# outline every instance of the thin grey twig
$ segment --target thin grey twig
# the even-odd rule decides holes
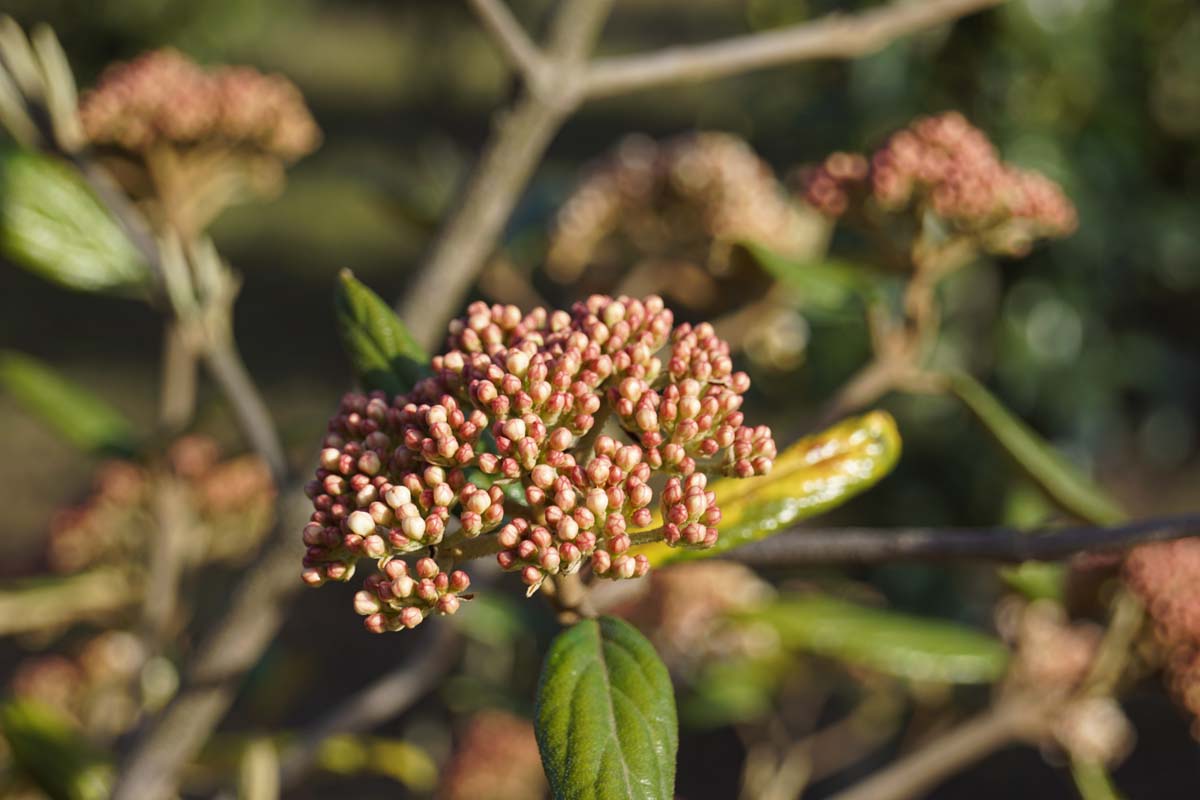
[[[1050,528],[1032,531],[1001,527],[977,528],[797,528],[728,552],[723,557],[751,565],[764,567],[838,563],[876,563],[909,560],[978,560],[994,562],[1057,561],[1079,553],[1118,552],[1138,544],[1200,536],[1200,513],[1138,520],[1112,526],[1085,526]]]
[[[125,758],[111,800],[164,800],[175,795],[180,770],[201,748],[227,710],[245,673],[258,661],[288,613],[291,598],[303,585],[297,576],[304,545],[295,534],[311,511],[311,505],[298,489],[280,497],[281,516],[257,566],[247,576],[234,595],[230,609],[198,647],[179,694],[146,729]]]
[[[419,651],[314,722],[300,733],[297,740],[281,757],[282,784],[285,790],[294,788],[312,766],[323,743],[332,735],[361,733],[375,728],[403,712],[444,678],[445,671],[459,651],[459,638],[451,625],[433,625],[427,639],[418,642]]]
[[[468,0],[469,4],[483,26],[495,42],[507,62],[527,80],[535,80],[543,65],[543,57],[537,45],[529,38],[524,29],[502,0]]]
[[[522,192],[558,129],[578,104],[583,65],[613,0],[563,0],[552,22],[542,79],[527,82],[514,106],[497,114],[491,135],[476,166],[460,190],[453,211],[449,214],[416,280],[400,306],[400,314],[417,340],[427,347],[433,346],[447,320],[451,317],[496,244]]]
[[[202,352],[202,358],[230,404],[244,433],[255,451],[267,463],[276,486],[285,486],[288,469],[283,449],[271,414],[247,370],[231,337],[220,337],[218,341],[209,343]]]
[[[700,45],[669,48],[649,54],[598,59],[589,71],[585,93],[587,98],[604,97],[673,84],[711,80],[767,67],[807,60],[861,57],[879,50],[896,39],[998,4],[1004,0],[895,0],[888,5],[853,15],[833,14],[814,21]]]

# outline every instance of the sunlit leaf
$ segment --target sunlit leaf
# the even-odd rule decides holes
[[[1008,651],[998,639],[958,624],[859,605],[822,595],[788,595],[742,616],[744,620],[768,624],[776,630],[785,648],[813,653],[879,672],[912,680],[953,683],[990,683],[1003,676],[1008,660]]]
[[[661,543],[645,546],[642,550],[655,565],[718,555],[739,546],[765,538],[797,522],[820,514],[840,505],[869,488],[890,472],[898,460],[901,448],[900,438],[893,419],[887,412],[876,411],[862,416],[848,419],[820,433],[802,438],[778,456],[770,473],[763,477],[741,480],[724,478],[712,485],[722,510],[719,539],[715,547],[704,550],[673,548]]]
[[[77,290],[134,293],[146,287],[151,277],[149,269],[138,250],[93,194],[76,171],[55,158],[21,150],[0,149],[0,249],[17,264],[61,285]]]
[[[957,372],[947,376],[951,390],[983,424],[989,432],[1024,472],[1060,507],[1082,519],[1097,524],[1113,524],[1126,518],[1124,512],[1104,492],[1011,412],[981,384],[968,374]]]
[[[108,797],[113,772],[103,755],[95,751],[76,729],[56,711],[39,703],[21,699],[0,706],[0,725],[17,768],[53,800],[101,800]]]
[[[672,686],[666,668],[649,642],[630,625],[614,618],[606,617],[583,621],[564,631],[554,640],[543,666],[537,697],[536,730],[544,767],[555,798],[559,800],[670,800],[674,795],[675,761],[678,742],[676,711]]]
[[[131,423],[121,413],[85,389],[67,380],[45,363],[26,355],[8,351],[0,351],[0,386],[17,400],[23,407],[81,450],[102,454],[132,454],[136,448],[136,440]]]
[[[339,275],[335,290],[334,308],[339,332],[344,346],[359,379],[366,390],[381,390],[393,395],[405,393],[419,380],[427,374],[428,357],[390,306],[374,292],[356,279],[349,270],[343,270]]]

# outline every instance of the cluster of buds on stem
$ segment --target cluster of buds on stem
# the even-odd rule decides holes
[[[741,406],[750,378],[733,370],[728,347],[707,324],[676,326],[661,299],[594,296],[567,312],[474,304],[450,328],[445,352],[431,359],[431,374],[405,395],[390,398],[380,392],[346,395],[329,425],[315,478],[306,488],[315,510],[302,535],[307,548],[302,578],[311,585],[351,579],[360,558],[374,559],[378,567],[355,602],[370,631],[409,629],[432,613],[454,614],[469,580],[454,563],[493,553],[503,569],[519,573],[532,595],[548,577],[573,574],[586,566],[594,576],[618,579],[645,576],[650,564],[634,545],[663,539],[672,546],[712,547],[721,513],[706,476],[750,477],[767,473],[777,452],[769,428],[745,426]],[[667,481],[655,504],[654,475]]]
[[[919,221],[930,212],[957,234],[974,237],[984,251],[1007,255],[1023,255],[1037,238],[1067,236],[1077,225],[1075,208],[1057,183],[1037,172],[1022,169],[1003,162],[988,137],[955,111],[920,119],[890,137],[883,146],[868,157],[857,153],[836,152],[802,175],[803,193],[808,203],[830,217],[839,217],[849,212],[911,214]]]

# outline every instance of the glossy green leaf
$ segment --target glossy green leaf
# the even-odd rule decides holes
[[[838,506],[874,485],[894,468],[901,450],[900,437],[892,417],[885,412],[875,411],[862,416],[848,419],[820,433],[802,438],[778,456],[770,473],[762,477],[742,480],[724,479],[712,485],[723,513],[716,547],[704,550],[673,548],[661,543],[645,546],[642,550],[655,565],[709,557],[767,537],[797,522],[818,515]]]
[[[10,702],[0,707],[0,727],[11,751],[12,759],[17,768],[53,800],[101,800],[109,795],[112,771],[102,755],[96,752],[71,725],[54,710],[39,703],[24,700]]]
[[[782,596],[773,603],[742,616],[744,620],[769,624],[776,630],[786,648],[813,653],[883,673],[914,680],[953,683],[990,683],[1003,676],[1008,660],[1008,651],[1002,643],[992,637],[958,624],[859,605],[821,595]]]
[[[594,620],[585,620],[562,632],[552,644],[541,673],[536,707],[536,731],[542,761],[556,800],[670,800],[674,795],[675,764],[678,738],[674,693],[668,673],[651,644],[629,624],[609,616]]]
[[[1124,512],[1097,486],[1012,413],[980,383],[966,373],[956,372],[947,376],[951,390],[983,424],[989,432],[1019,466],[1060,507],[1083,520],[1097,524],[1113,524],[1126,518]]]
[[[91,453],[130,455],[137,449],[132,425],[121,413],[93,394],[66,379],[46,364],[29,356],[9,351],[0,351],[0,386],[9,393],[28,411],[80,449]]]
[[[840,311],[855,300],[867,300],[875,296],[878,290],[867,267],[847,261],[833,260],[796,259],[776,252],[759,244],[747,242],[741,245],[765,271],[796,292],[801,307],[828,312]]]
[[[390,306],[374,292],[356,279],[349,270],[343,270],[339,275],[335,290],[334,310],[341,340],[359,379],[366,390],[381,390],[393,395],[405,393],[428,372],[428,357]]]
[[[0,249],[14,262],[47,279],[76,290],[135,293],[149,285],[151,273],[139,251],[96,198],[76,171],[58,159],[26,151],[3,148],[0,152]]]

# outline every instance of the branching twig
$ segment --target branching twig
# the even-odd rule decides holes
[[[419,652],[359,691],[301,732],[296,743],[283,753],[281,770],[284,789],[292,789],[311,767],[324,741],[334,734],[353,734],[370,730],[403,712],[444,677],[444,671],[458,651],[459,640],[452,627],[441,625],[434,627],[430,635],[433,641],[423,641]]]
[[[527,80],[537,80],[543,67],[543,57],[538,47],[528,36],[523,28],[502,0],[468,0],[469,4],[500,50],[506,61]]]
[[[1093,553],[1124,550],[1137,544],[1200,536],[1200,513],[1178,516],[1146,519],[1108,527],[1094,526],[1065,527],[1031,531],[1009,528],[903,528],[881,529],[855,528],[798,528],[728,552],[724,557],[757,566],[788,566],[837,563],[877,563],[907,560],[982,560],[996,562],[1055,561],[1083,552]]]
[[[917,2],[896,0],[886,6],[853,15],[831,15],[815,21],[701,45],[670,48],[650,54],[598,59],[590,69],[585,91],[588,98],[603,97],[672,84],[704,81],[739,74],[758,69],[806,60],[861,57],[881,49],[893,40],[998,4],[1004,0],[925,0]]]

